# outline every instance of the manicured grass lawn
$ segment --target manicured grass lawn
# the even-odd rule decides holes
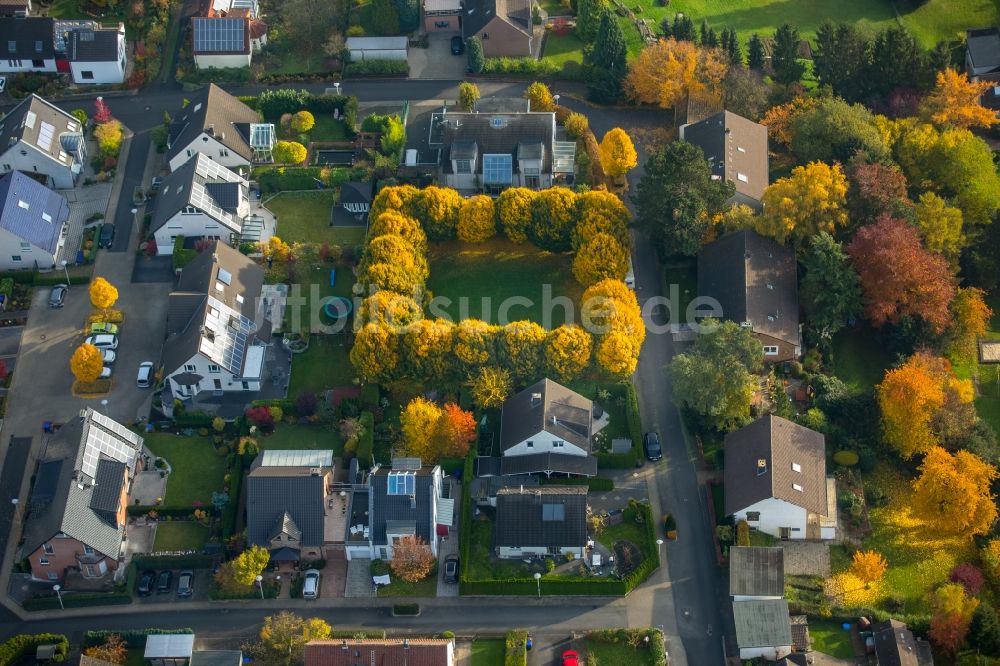
[[[454,321],[470,318],[478,318],[501,324],[529,318],[547,328],[553,328],[576,317],[582,290],[571,274],[571,256],[546,252],[526,243],[520,245],[498,238],[482,244],[469,244],[452,241],[431,244],[429,249],[430,271],[427,287],[435,296],[430,316],[440,317],[445,316]],[[543,296],[547,284],[550,301],[559,296],[567,296],[573,303],[569,313],[557,302],[543,309]],[[513,297],[528,298],[532,303],[527,306],[515,302],[504,314],[503,321],[498,321],[502,303]]]
[[[587,640],[586,645],[587,660],[596,657],[596,662],[601,666],[651,666],[656,663],[653,659],[648,649],[641,649],[633,648],[626,644]]]
[[[572,11],[567,4],[564,4],[562,0],[540,0],[538,3],[543,10],[551,17],[563,15],[572,16]]]
[[[355,371],[349,360],[350,342],[345,333],[330,335],[311,335],[308,351],[293,356],[291,378],[289,388],[289,396],[294,398],[304,391],[311,391],[317,394],[326,389],[342,386],[350,386],[355,375]]]
[[[542,59],[553,63],[559,66],[567,77],[583,75],[580,69],[583,63],[583,51],[584,43],[572,32],[564,34],[557,34],[552,31],[547,31],[544,46]]]
[[[309,242],[353,245],[361,243],[364,239],[365,227],[330,227],[331,211],[337,200],[337,192],[331,189],[306,192],[283,192],[266,201],[266,207],[278,217],[277,234],[284,242]]]
[[[157,525],[154,544],[154,552],[179,551],[191,550],[200,551],[208,539],[209,532],[207,527],[195,521],[159,521]]]
[[[471,666],[503,666],[505,655],[505,645],[503,639],[478,639],[473,641],[471,648]]]
[[[906,10],[903,3],[896,3],[902,12],[903,23],[925,47],[932,47],[939,39],[955,40],[963,38],[967,29],[982,26],[996,26],[1000,20],[1000,6],[993,0],[929,0],[917,8]]]
[[[272,434],[257,438],[258,445],[261,450],[274,449],[278,450],[301,449],[317,450],[322,449],[333,449],[335,457],[340,455],[342,451],[342,443],[338,434],[330,425],[310,425],[288,424],[283,423],[277,426]]]
[[[525,578],[532,575],[533,570],[519,560],[496,560],[490,559],[493,553],[492,540],[493,523],[489,520],[473,520],[470,538],[470,561],[467,566],[466,578],[473,580],[479,580]]]
[[[403,581],[390,572],[391,582],[389,586],[380,586],[378,590],[378,597],[436,597],[437,593],[437,567],[435,565],[434,571],[422,580],[412,583]]]
[[[309,131],[308,136],[311,141],[337,141],[346,139],[346,124],[341,120],[336,119],[330,114],[314,114],[315,124],[313,128]]]
[[[343,331],[350,329],[350,321],[335,325],[322,310],[327,298],[333,296],[352,298],[351,290],[355,281],[350,265],[342,261],[332,265],[319,263],[313,265],[299,260],[294,267],[294,279],[288,276],[286,267],[276,265],[266,271],[265,280],[270,283],[279,282],[290,283],[289,299],[286,303],[283,331],[310,331],[335,335],[343,335]],[[336,277],[334,286],[330,285],[330,268],[336,268]],[[295,301],[296,298],[306,299],[303,301]]]
[[[889,366],[891,359],[875,338],[874,332],[866,326],[860,325],[853,329],[843,329],[833,337],[833,366],[835,374],[846,383],[857,389],[869,391],[883,379],[885,369]]]
[[[197,436],[186,437],[163,433],[150,433],[144,435],[145,443],[154,454],[167,460],[172,469],[165,492],[164,504],[175,506],[191,505],[195,501],[206,505],[210,504],[212,491],[224,491],[225,457],[216,453],[210,438]]]
[[[654,554],[649,552],[646,542],[645,530],[643,526],[628,520],[626,520],[619,524],[605,527],[597,536],[598,541],[611,550],[615,542],[623,540],[629,541],[636,545],[642,552],[644,557],[650,557]]]
[[[854,657],[854,651],[849,632],[842,629],[840,623],[829,621],[810,619],[809,624],[809,634],[812,640],[812,646],[814,650],[837,658],[850,659]]]
[[[670,263],[663,268],[663,293],[670,301],[669,323],[687,323],[694,320],[689,316],[688,308],[691,302],[697,295],[697,266],[694,260]],[[677,295],[676,302],[674,298],[675,291]]]

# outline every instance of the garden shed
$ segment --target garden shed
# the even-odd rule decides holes
[[[394,60],[399,61],[407,59],[408,47],[408,38],[404,36],[397,37],[348,37],[346,46],[350,53],[350,61],[359,62],[367,60]]]

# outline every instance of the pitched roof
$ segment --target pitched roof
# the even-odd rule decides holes
[[[170,130],[170,146],[166,159],[170,161],[189,146],[201,133],[207,131],[230,150],[249,161],[253,155],[249,142],[249,125],[261,122],[258,113],[213,83],[205,88],[190,95],[190,102],[175,118]]]
[[[729,550],[730,572],[730,596],[784,596],[784,576],[783,549],[779,547],[733,547]]]
[[[804,652],[809,650],[810,644],[807,616],[803,615],[790,616],[790,626],[792,638],[792,648],[796,651]]]
[[[325,501],[324,488],[328,477],[324,474],[312,476],[309,468],[289,467],[258,467],[247,474],[247,539],[250,544],[267,547],[273,537],[284,531],[293,535],[297,532],[301,534],[301,546],[321,546],[324,542]]]
[[[126,470],[127,466],[125,462],[107,458],[102,458],[98,463],[97,469],[94,479],[94,487],[90,500],[89,506],[99,518],[111,524],[116,523],[120,502],[121,491],[127,482]]]
[[[584,456],[547,452],[533,454],[504,456],[500,458],[500,474],[504,476],[526,474],[549,474],[553,473],[570,474],[592,477],[597,475],[597,458],[592,455]]]
[[[748,648],[790,646],[792,641],[788,604],[785,599],[777,600],[733,601],[733,612],[738,648]]]
[[[313,640],[306,644],[304,652],[305,666],[369,666],[373,664],[377,666],[447,666],[453,663],[453,642],[449,639],[406,638],[408,639],[361,639]]]
[[[54,161],[68,168],[73,165],[73,157],[70,150],[64,150],[64,140],[71,141],[82,136],[80,123],[76,118],[33,93],[22,101],[0,120],[0,150],[6,150],[19,139],[31,145]]]
[[[340,198],[339,200],[341,205],[351,203],[370,204],[372,201],[372,184],[365,182],[357,182],[353,181],[342,184],[340,190]]]
[[[55,55],[54,44],[54,19],[45,17],[5,17],[0,19],[0,58],[7,60],[18,60],[53,59]]]
[[[769,414],[754,422],[727,435],[725,439],[725,513],[731,515],[768,498],[778,498],[821,516],[826,515],[828,509],[825,458],[825,440],[822,434],[773,414]]]
[[[769,183],[767,127],[729,111],[722,111],[683,128],[683,139],[701,148],[712,169],[712,175],[734,183],[736,192],[758,202]]]
[[[987,67],[987,71],[1000,70],[1000,30],[994,27],[967,31],[966,45],[968,54],[976,71]]]
[[[509,487],[498,490],[496,496],[495,545],[499,547],[583,547],[587,542],[587,488],[583,486],[541,486],[536,488]]]
[[[539,145],[543,146],[542,172],[551,171],[552,159],[552,147],[555,134],[554,112],[506,113],[473,113],[449,112],[440,118],[441,143],[447,148],[456,144],[475,144],[478,157],[476,170],[481,172],[483,156],[496,154],[517,156],[519,143]],[[450,153],[442,158],[445,165],[450,167],[450,159],[472,159],[468,157],[454,157]],[[517,167],[516,159],[513,166]]]
[[[69,219],[69,207],[65,198],[20,171],[12,171],[0,177],[0,227],[50,254],[55,254],[64,224]]]
[[[927,642],[916,638],[908,628],[906,624],[894,619],[875,623],[872,628],[873,637],[875,642],[875,652],[880,666],[933,666],[933,660]]]
[[[250,19],[243,17],[192,17],[192,52],[196,55],[241,55],[250,53],[251,49],[250,38]]]
[[[387,523],[394,521],[413,521],[415,534],[428,542],[433,538],[431,519],[431,506],[435,475],[440,473],[438,466],[420,465],[416,470],[412,466],[402,469],[387,467],[377,467],[369,476],[369,492],[371,509],[370,522],[370,539],[373,544],[385,544]],[[413,494],[397,491],[390,495],[390,478],[408,472],[413,474]],[[399,468],[399,460],[393,462]]]
[[[529,0],[467,0],[463,17],[463,26],[464,34],[468,36],[474,35],[484,28],[495,18],[499,18],[529,37],[532,33],[531,22],[531,6]]]
[[[124,34],[117,29],[80,29],[72,30],[69,35],[68,55],[71,62],[117,62],[119,55],[119,38],[124,39]]]
[[[164,178],[162,185],[158,193],[156,205],[150,225],[150,232],[156,232],[187,206],[193,206],[222,224],[232,233],[240,233],[242,229],[241,203],[245,215],[248,211],[249,203],[248,182],[233,171],[207,157],[202,153],[197,153],[182,166]]]
[[[501,418],[501,448],[504,452],[543,431],[583,449],[589,452],[592,429],[593,402],[552,380],[546,378],[514,395],[504,403]]]
[[[749,229],[729,234],[702,248],[698,256],[698,295],[715,299],[721,307],[723,319],[740,323],[749,322],[756,333],[767,335],[794,345],[800,344],[797,281],[797,270],[794,251]]]

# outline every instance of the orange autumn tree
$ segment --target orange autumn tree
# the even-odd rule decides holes
[[[794,122],[798,117],[816,106],[818,102],[816,98],[808,97],[797,97],[786,103],[775,106],[768,110],[760,123],[768,127],[768,134],[771,141],[786,147],[790,146],[792,139],[792,129]]]
[[[648,104],[656,104],[664,108],[672,108],[685,103],[689,98],[708,101],[719,101],[721,93],[721,83],[728,67],[718,50],[700,47],[689,41],[680,41],[670,38],[661,40],[647,47],[630,63],[625,82],[625,90],[635,101]]]
[[[442,414],[438,424],[438,436],[442,439],[443,455],[447,457],[461,457],[465,455],[471,443],[476,439],[476,422],[472,412],[464,410],[454,403],[446,403],[442,409]]]
[[[444,457],[463,457],[476,435],[476,423],[473,415],[453,403],[446,403],[443,407],[422,397],[417,397],[410,401],[400,415],[400,423],[403,447],[408,455],[421,458],[423,462],[434,463]]]
[[[948,353],[957,358],[971,361],[975,359],[978,351],[978,340],[986,333],[993,311],[985,301],[985,291],[974,287],[958,289],[950,307],[952,318],[946,337],[946,346]]]
[[[850,568],[850,572],[864,583],[868,587],[882,578],[886,571],[888,566],[884,557],[876,551],[872,550],[866,551],[856,551],[853,556]]]
[[[914,492],[912,503],[914,514],[942,533],[959,534],[970,536],[988,533],[998,514],[994,496],[991,491],[991,484],[998,476],[997,468],[964,449],[952,454],[940,447],[934,447],[926,455],[920,467],[920,476],[911,482]]]
[[[936,86],[927,96],[921,106],[922,115],[937,125],[965,129],[977,127],[988,128],[997,122],[995,112],[981,105],[980,98],[994,84],[987,81],[970,81],[967,75],[948,68],[936,74]]]
[[[430,548],[420,536],[406,536],[397,540],[393,547],[392,558],[389,563],[391,571],[401,579],[408,582],[414,582],[422,580],[428,576],[434,567],[435,559]]]

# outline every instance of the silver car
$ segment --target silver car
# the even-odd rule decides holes
[[[99,350],[101,351],[103,364],[106,366],[113,365],[116,359],[116,352],[108,348]]]
[[[49,304],[50,308],[62,308],[68,291],[68,285],[61,284],[53,287],[49,299]]]
[[[96,335],[92,335],[86,338],[85,343],[92,345],[102,350],[107,349],[116,350],[118,345],[118,336],[111,334],[98,334]]]
[[[154,367],[153,363],[147,361],[140,364],[137,377],[137,386],[140,388],[147,388],[151,386],[153,382],[154,373],[153,371]]]

